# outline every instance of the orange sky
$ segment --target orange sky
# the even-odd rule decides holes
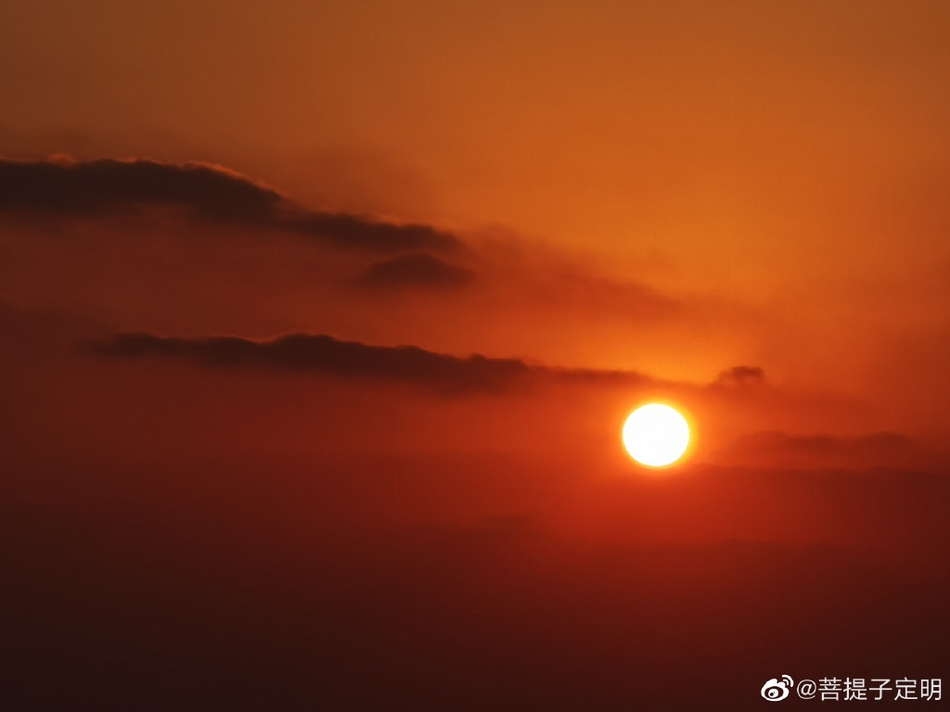
[[[517,318],[496,319],[489,300],[462,337],[409,319],[401,334],[370,323],[328,324],[302,306],[282,316],[283,329],[334,330],[341,336],[387,343],[412,342],[439,350],[524,356],[552,363],[638,369],[669,378],[704,381],[737,362],[763,366],[773,381],[844,390],[900,409],[904,418],[930,422],[950,387],[942,371],[948,348],[948,308],[947,101],[950,64],[944,46],[950,15],[938,2],[701,3],[229,3],[200,1],[160,3],[6,3],[0,28],[0,60],[8,68],[0,80],[0,153],[19,159],[66,153],[81,159],[145,156],[164,161],[209,160],[262,180],[308,206],[435,224],[477,241],[523,245],[522,255],[553,276],[545,288],[571,302],[572,287],[558,282],[564,271],[581,271],[607,283],[645,286],[669,298],[703,304],[702,317],[676,325],[610,314],[609,295],[554,321],[542,306],[525,304]]]
[[[947,678],[950,431],[950,8],[921,0],[672,1],[368,0],[0,0],[0,559],[6,568],[0,594],[4,709],[384,710],[760,710],[760,685],[778,674]],[[678,405],[694,425],[688,458],[671,470],[646,471],[620,446],[621,423],[634,406],[653,399]]]

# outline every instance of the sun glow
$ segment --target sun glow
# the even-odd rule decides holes
[[[678,411],[667,405],[652,403],[640,407],[629,415],[623,427],[622,439],[628,453],[636,462],[649,467],[663,467],[673,464],[683,456],[689,443],[690,431],[687,421]]]

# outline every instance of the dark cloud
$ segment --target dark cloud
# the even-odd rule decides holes
[[[398,256],[374,263],[362,274],[361,283],[367,286],[377,288],[423,287],[441,289],[452,289],[461,287],[470,283],[474,277],[474,273],[466,268],[448,263],[429,253],[422,252]]]
[[[607,384],[641,383],[649,379],[634,372],[552,368],[529,364],[521,359],[485,357],[476,353],[465,358],[428,351],[414,346],[382,347],[338,340],[326,335],[292,334],[269,341],[257,341],[236,337],[184,338],[159,336],[145,333],[114,334],[109,340],[94,343],[91,348],[99,354],[119,358],[157,357],[186,359],[217,367],[242,367],[255,366],[288,371],[302,371],[361,378],[374,378],[409,383],[449,394],[505,391],[536,379],[547,379],[566,383]]]
[[[763,368],[740,365],[726,370],[720,373],[716,380],[714,385],[729,387],[738,387],[760,385],[764,384],[765,380]]]
[[[473,355],[463,358],[428,351],[412,346],[384,347],[341,341],[325,335],[292,334],[270,341],[259,342],[235,337],[220,337],[189,339],[164,337],[140,333],[115,335],[108,341],[94,346],[99,353],[126,358],[153,356],[190,359],[221,367],[256,366],[295,371],[308,371],[336,375],[376,378],[413,383],[449,393],[492,391],[503,390],[528,377],[537,369],[518,359],[502,359]]]
[[[138,210],[145,206],[173,206],[188,209],[195,218],[219,223],[280,230],[340,246],[382,251],[419,250],[452,250],[461,247],[456,237],[424,224],[399,224],[377,221],[351,214],[313,211],[298,206],[277,192],[238,174],[219,167],[195,163],[167,164],[143,159],[123,161],[107,159],[84,162],[65,160],[31,161],[0,160],[0,212],[38,214],[68,217],[96,218]]]

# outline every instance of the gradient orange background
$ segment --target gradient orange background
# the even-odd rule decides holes
[[[760,709],[760,685],[772,677],[947,677],[950,342],[950,10],[938,2],[418,2],[4,1],[0,3],[0,499],[8,585],[1,601],[9,709],[485,710]],[[696,428],[689,460],[662,476],[642,471],[622,451],[619,428],[632,408],[652,398],[681,405]],[[286,334],[318,339],[283,349]]]

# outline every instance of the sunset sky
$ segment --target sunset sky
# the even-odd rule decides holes
[[[4,654],[10,710],[503,710],[762,709],[761,685],[771,677],[949,678],[950,519],[950,10],[939,1],[698,2],[171,0],[0,0],[0,557],[7,571],[0,624],[14,632]],[[685,462],[663,472],[642,469],[625,454],[619,433],[628,412],[654,399],[681,408],[693,428]],[[898,709],[942,703],[893,701]]]

